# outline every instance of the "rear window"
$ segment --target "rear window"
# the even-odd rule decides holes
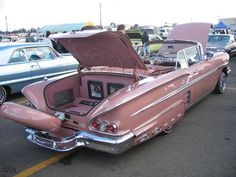
[[[49,59],[55,59],[57,56],[56,55],[50,47],[33,47],[31,48],[26,48],[26,54],[28,58],[30,61],[34,60]]]

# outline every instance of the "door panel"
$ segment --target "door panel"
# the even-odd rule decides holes
[[[46,76],[48,77],[52,77],[57,75],[62,74],[66,72],[66,64],[63,59],[62,57],[61,57],[50,48],[51,47],[41,46],[43,47],[38,47],[30,48],[26,49],[26,52],[29,59],[31,65],[32,75],[33,80],[40,80]]]

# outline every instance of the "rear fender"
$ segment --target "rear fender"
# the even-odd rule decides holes
[[[134,141],[134,144],[138,144],[160,133],[169,127],[170,127],[180,119],[184,115],[185,111],[185,105],[183,100],[180,100],[166,108],[155,116],[151,118],[151,119],[141,126],[134,129],[133,133],[134,133],[136,137]]]
[[[13,103],[9,102],[2,103],[4,104],[0,106],[0,117],[11,120],[24,125],[28,127],[31,127],[36,129],[45,131],[50,132],[58,132],[61,126],[61,120],[60,120],[56,117],[52,115],[47,114],[36,109],[33,109],[28,107]]]

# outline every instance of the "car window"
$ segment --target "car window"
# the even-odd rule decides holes
[[[182,69],[183,68],[187,68],[192,65],[201,61],[201,57],[200,50],[198,45],[196,45],[180,50],[177,54],[177,63],[179,63]]]
[[[185,54],[188,62],[194,62],[196,63],[200,61],[201,59],[200,52],[199,54],[198,46],[192,46],[194,47],[190,47],[186,49],[185,50]]]
[[[15,50],[12,55],[9,61],[9,63],[12,63],[23,62],[27,61],[26,56],[24,49],[17,49],[19,50]]]
[[[188,68],[188,63],[187,63],[185,54],[184,50],[182,50],[177,53],[177,58],[176,62],[179,63],[181,68]],[[176,65],[177,67],[177,64]]]
[[[57,58],[57,56],[53,50],[49,47],[33,47],[31,48],[27,48],[26,50],[27,56],[31,62],[33,60],[38,60],[45,59],[49,60]]]

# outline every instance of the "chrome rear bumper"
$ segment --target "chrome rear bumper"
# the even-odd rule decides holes
[[[93,134],[86,132],[80,131],[78,132],[73,136],[61,139],[55,138],[50,136],[45,132],[37,131],[30,129],[26,129],[26,132],[29,134],[27,138],[29,141],[40,146],[54,150],[63,152],[64,151],[69,151],[77,147],[86,147],[114,154],[119,154],[125,151],[131,147],[133,143],[134,134],[133,133],[129,133],[120,137],[111,137],[113,138],[104,137]]]

